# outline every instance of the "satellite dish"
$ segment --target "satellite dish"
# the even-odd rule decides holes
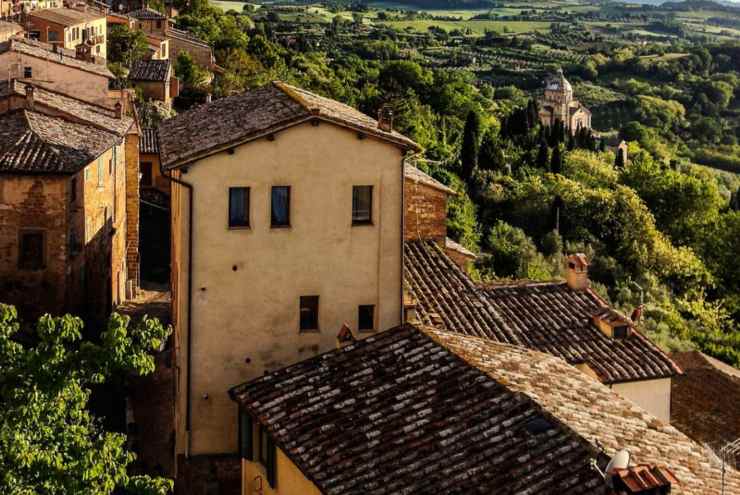
[[[623,449],[617,452],[612,458],[607,465],[606,470],[606,475],[611,475],[614,470],[621,469],[627,469],[629,466],[631,456],[629,450]]]

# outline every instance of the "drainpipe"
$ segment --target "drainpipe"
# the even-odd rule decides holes
[[[188,190],[188,261],[187,314],[186,329],[187,339],[186,360],[187,364],[186,383],[186,443],[185,454],[186,458],[190,458],[191,432],[192,415],[191,396],[191,383],[192,345],[191,341],[192,333],[192,304],[193,240],[193,196],[194,192],[193,185],[189,183],[173,177],[165,173],[161,159],[160,160],[159,166],[160,170],[160,174],[168,180],[184,187]]]

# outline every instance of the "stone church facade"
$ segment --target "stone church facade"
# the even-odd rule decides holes
[[[564,76],[562,69],[559,69],[557,73],[546,81],[544,97],[539,100],[539,117],[543,125],[551,126],[558,120],[562,121],[567,128],[574,132],[580,128],[591,128],[591,112],[577,100],[573,99],[573,90],[571,85]]]

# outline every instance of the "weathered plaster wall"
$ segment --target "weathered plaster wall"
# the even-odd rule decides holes
[[[199,161],[181,178],[195,185],[192,332],[192,454],[235,452],[236,446],[237,407],[226,394],[230,387],[334,347],[336,334],[344,322],[357,329],[358,305],[375,304],[377,329],[387,329],[400,323],[401,303],[401,152],[397,147],[369,138],[359,140],[356,133],[324,122],[316,128],[307,123],[278,133],[274,141],[258,140],[236,148],[233,155],[223,152]],[[187,193],[173,195],[173,237],[177,241],[172,260],[181,270],[172,276],[178,287],[175,291],[180,365],[178,452],[184,452],[185,436],[183,426],[186,413],[185,332],[187,291],[187,260],[182,251],[187,247],[187,225],[183,222],[178,234],[178,219],[187,212]],[[250,229],[227,229],[228,189],[231,185],[251,187]],[[291,185],[291,228],[270,229],[270,186]],[[373,185],[373,225],[351,226],[352,185]],[[320,295],[319,332],[299,332],[299,296]]]
[[[670,423],[671,391],[671,378],[649,380],[616,384],[610,386],[613,390],[655,416],[666,423]]]
[[[242,460],[242,495],[321,495],[321,492],[314,483],[307,479],[294,463],[278,448],[276,452],[276,482],[274,487],[270,486],[267,481],[265,468],[260,463],[246,460]]]

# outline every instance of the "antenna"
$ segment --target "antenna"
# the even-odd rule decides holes
[[[622,449],[615,453],[607,465],[605,471],[602,471],[598,466],[596,459],[591,459],[590,462],[591,468],[599,473],[610,488],[612,484],[612,475],[615,470],[623,469],[627,469],[629,466],[631,455],[629,451],[625,449]]]
[[[740,454],[740,438],[739,438],[727,444],[720,449],[720,455],[722,462],[721,495],[725,495],[725,481],[726,465],[728,460],[731,459],[733,460],[733,464],[736,468],[736,462],[735,457]]]

